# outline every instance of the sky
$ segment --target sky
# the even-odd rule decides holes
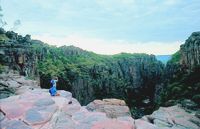
[[[89,51],[92,51],[99,54],[114,54],[122,52],[135,53],[144,53],[160,55],[172,54],[176,52],[193,31],[200,31],[200,0],[1,0],[0,3],[3,10],[3,19],[9,24],[4,27],[7,31],[13,29],[18,33],[23,35],[30,34],[33,39],[38,39],[49,44],[58,46],[67,45],[73,45]],[[20,25],[13,28],[13,24],[17,24],[20,19]]]

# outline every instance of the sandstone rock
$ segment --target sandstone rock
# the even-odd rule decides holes
[[[194,115],[187,112],[182,108],[178,106],[168,107],[164,108],[160,108],[152,114],[141,119],[135,120],[130,116],[128,107],[120,101],[114,99],[108,100],[96,100],[92,102],[87,106],[81,106],[79,102],[76,99],[72,98],[70,93],[63,91],[57,91],[60,93],[67,94],[62,96],[57,96],[51,97],[47,90],[43,89],[34,89],[24,93],[0,100],[1,107],[0,108],[1,112],[0,113],[1,128],[4,129],[43,129],[199,129],[199,118],[195,117]],[[87,108],[91,106],[92,111],[88,111]],[[72,100],[72,104],[67,103]]]
[[[72,98],[72,94],[69,92],[62,90],[59,91],[60,96],[67,98],[70,98],[68,99]]]
[[[64,114],[60,114],[56,122],[55,129],[67,129],[67,128],[71,129],[75,129],[76,125],[74,121],[69,117],[65,116]]]
[[[15,102],[9,101],[11,102],[1,102],[1,110],[5,113],[7,118],[11,119],[18,118],[23,115],[26,110],[23,106],[18,103],[14,101]]]
[[[91,129],[135,129],[130,123],[126,122],[123,121],[123,122],[115,120],[108,120],[104,121],[98,122],[91,127]]]
[[[153,124],[154,124],[158,127],[178,128],[191,129],[198,129],[199,127],[199,125],[197,124],[200,120],[200,119],[199,119],[193,115],[187,112],[183,109],[180,107],[176,105],[176,106],[169,107],[165,108],[160,108],[151,115],[150,116],[153,120]]]
[[[42,116],[37,110],[33,109],[29,109],[25,114],[25,119],[26,123],[30,124],[31,125],[37,124],[43,122],[44,120]]]
[[[107,105],[113,105],[126,106],[126,104],[124,100],[114,99],[103,99],[104,104]]]
[[[34,105],[39,107],[42,106],[46,106],[51,105],[55,103],[51,98],[43,98],[38,100],[37,100]]]
[[[5,116],[6,115],[2,112],[0,112],[0,121],[4,120]]]
[[[37,82],[32,80],[27,79],[26,80],[24,76],[20,76],[19,74],[15,74],[12,72],[11,72],[7,74],[3,73],[5,74],[0,74],[0,89],[1,93],[0,98],[6,98],[10,96],[15,94],[19,95],[26,92],[27,91],[34,90],[32,89],[41,88],[37,86],[39,85],[38,84]]]
[[[3,123],[2,122],[1,128],[10,129],[33,129],[31,127],[27,125],[23,122],[19,120],[8,120],[7,122]]]
[[[105,112],[107,116],[111,118],[115,118],[123,116],[130,116],[130,113],[129,108],[128,108],[123,100],[113,99],[104,99],[103,101],[99,100],[95,100],[92,102],[88,104],[86,108],[90,111],[94,111]]]
[[[136,129],[161,129],[155,125],[152,124],[146,121],[138,119],[139,120],[135,120],[135,125]]]
[[[79,104],[73,103],[72,101],[72,104],[69,104],[67,103],[63,106],[62,111],[66,113],[67,115],[72,116],[73,114],[81,109],[81,105]]]

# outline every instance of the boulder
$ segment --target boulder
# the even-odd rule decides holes
[[[116,99],[103,99],[104,104],[107,105],[113,105],[126,106],[126,104],[124,100]]]
[[[131,116],[130,111],[128,107],[123,100],[115,99],[105,99],[103,100],[95,100],[87,105],[86,108],[87,109],[90,111],[92,111],[105,112],[107,116],[111,118],[115,118],[125,116]]]
[[[147,116],[149,117],[153,120],[152,123],[158,127],[161,128],[161,127],[170,128],[178,128],[183,129],[181,128],[188,129],[199,129],[199,125],[198,124],[200,121],[200,119],[196,117],[188,112],[186,112],[183,108],[178,105],[174,105],[176,106],[166,107],[161,107],[156,111],[154,111],[151,115]]]

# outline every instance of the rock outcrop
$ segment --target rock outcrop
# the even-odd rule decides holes
[[[33,77],[37,75],[38,77],[38,72],[37,67],[38,61],[43,59],[46,52],[44,48],[43,50],[42,46],[39,51],[34,50],[33,47],[35,47],[31,44],[38,45],[42,45],[40,41],[32,40],[31,39],[30,35],[25,35],[27,36],[23,37],[12,31],[6,31],[8,32],[3,31],[2,32],[0,35],[1,38],[0,43],[0,59],[1,65],[4,65],[9,67],[9,69],[12,69],[17,71],[22,75],[30,76]]]
[[[62,91],[58,91],[61,96],[51,97],[47,90],[39,89],[34,89],[34,90],[26,92],[20,95],[12,96],[8,98],[0,100],[1,104],[1,128],[4,129],[10,128],[21,129],[30,129],[32,128],[49,129],[98,129],[102,128],[109,129],[118,129],[122,128],[127,129],[134,129],[134,120],[129,116],[124,116],[124,118],[114,119],[108,118],[105,113],[99,112],[92,112],[88,111],[85,107],[81,107],[81,106],[77,100],[73,98],[70,92]],[[72,104],[69,104],[69,101],[72,101]]]
[[[14,72],[10,72],[6,74],[5,73],[1,74],[0,75],[0,99],[9,97],[9,96],[17,94],[21,94],[27,91],[31,90],[35,88],[40,88],[40,87],[37,81],[31,80],[26,77],[22,76],[21,76],[18,74],[12,73]]]
[[[156,111],[154,111],[151,115],[145,116],[142,119],[144,120],[152,123],[158,127],[169,128],[186,129],[198,129],[200,126],[200,119],[194,116],[194,115],[187,112],[179,105],[175,105],[177,106],[167,107],[161,107]]]
[[[124,101],[113,99],[109,99],[101,101],[97,100],[92,103],[96,105],[89,104],[87,107],[81,105],[76,99],[72,98],[72,93],[65,91],[58,91],[60,96],[51,97],[48,92],[48,90],[42,89],[34,89],[24,93],[0,100],[1,107],[0,114],[1,129],[8,129],[12,128],[19,129],[68,129],[130,129],[171,129],[169,128],[178,129],[199,129],[200,125],[200,119],[191,114],[187,112],[179,106],[176,106],[164,108],[160,108],[151,115],[145,116],[141,119],[134,120],[130,115],[131,114],[126,114],[127,111],[121,114],[121,111],[124,111],[122,107],[125,105]],[[102,112],[99,108],[109,106]],[[71,105],[68,101],[72,101]],[[113,118],[109,117],[111,116],[116,116]],[[105,113],[104,111],[110,111]],[[115,107],[117,104],[118,108]],[[96,110],[91,110],[91,108]],[[119,115],[115,114],[120,113]]]
[[[104,99],[102,100],[95,100],[87,105],[86,108],[87,110],[92,111],[102,112],[106,113],[107,117],[111,118],[115,118],[122,117],[131,116],[131,114],[128,106],[126,106],[126,104],[123,100],[115,99]]]
[[[196,66],[199,65],[200,65],[200,32],[193,32],[189,38],[185,41],[185,44],[181,45],[180,49],[181,57],[180,64],[184,65],[185,66],[190,69],[191,69]]]
[[[171,60],[168,62],[166,67],[165,68],[165,72],[164,77],[166,78],[162,81],[166,84],[163,87],[164,91],[159,95],[157,96],[162,96],[163,100],[163,103],[169,103],[166,101],[178,101],[184,99],[189,99],[193,101],[199,105],[200,101],[200,80],[199,76],[200,72],[200,32],[193,32],[191,35],[180,48],[180,50],[173,55]]]
[[[189,110],[191,113],[187,112],[184,108],[185,108],[190,107],[190,109],[195,109],[191,106],[191,102],[187,100],[187,104],[182,107],[178,105],[170,107],[161,107],[150,115],[144,116],[143,118],[135,120],[131,117],[129,108],[126,105],[125,101],[117,99],[111,99],[95,100],[86,106],[82,106],[75,98],[73,98],[71,93],[67,91],[61,90],[57,91],[61,96],[50,96],[48,89],[41,89],[35,81],[27,80],[22,76],[15,74],[1,74],[1,83],[10,87],[14,87],[16,94],[4,99],[0,99],[0,121],[1,129],[68,129],[133,129],[189,129],[199,129],[200,126],[199,111]],[[24,86],[28,87],[24,91]]]
[[[133,56],[129,58],[123,58],[115,61],[111,61],[104,65],[95,65],[91,67],[87,70],[86,74],[90,74],[87,76],[82,76],[84,77],[77,76],[72,83],[71,88],[72,86],[72,92],[77,99],[83,104],[87,104],[95,99],[112,98],[121,98],[126,97],[127,101],[130,100],[135,99],[138,103],[145,99],[149,98],[152,103],[156,84],[160,82],[162,74],[163,65],[155,59],[155,56],[147,56],[147,55],[143,57],[135,57]]]

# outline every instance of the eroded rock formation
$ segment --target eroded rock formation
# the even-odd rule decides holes
[[[189,38],[185,41],[185,44],[181,45],[180,50],[181,58],[180,60],[180,64],[185,66],[190,69],[191,69],[196,66],[199,65],[200,65],[200,32],[193,32]]]

